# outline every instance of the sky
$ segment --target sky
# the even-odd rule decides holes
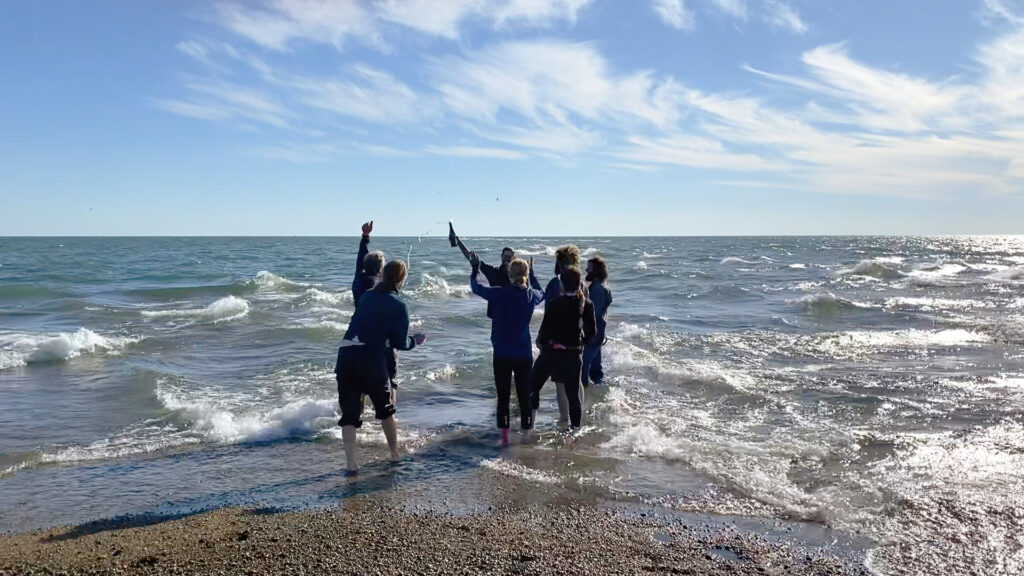
[[[444,234],[449,220],[467,236],[574,236],[817,234],[1024,234],[1024,0],[416,0],[0,1],[0,235],[357,235],[361,222],[372,219],[379,235]]]

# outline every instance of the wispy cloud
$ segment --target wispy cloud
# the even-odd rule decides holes
[[[208,120],[227,120],[238,119],[255,121],[283,129],[289,125],[285,119],[292,113],[272,98],[256,89],[236,85],[221,81],[210,80],[185,84],[190,95],[185,99],[156,99],[155,104],[160,108],[179,115]]]
[[[653,8],[655,12],[664,23],[674,28],[682,30],[693,30],[695,27],[695,16],[693,11],[688,8],[683,0],[653,0]]]
[[[749,12],[747,4],[745,0],[707,0],[713,7],[722,13],[733,18],[743,21],[747,20],[749,16]]]
[[[975,69],[955,76],[931,77],[874,65],[858,58],[855,43],[827,43],[806,50],[783,74],[747,67],[752,82],[741,91],[705,90],[658,70],[629,68],[603,54],[601,44],[546,37],[508,38],[478,45],[460,39],[469,22],[490,27],[525,26],[535,28],[573,22],[590,0],[456,0],[442,5],[424,1],[333,2],[308,0],[272,0],[242,14],[227,4],[218,9],[231,40],[216,42],[185,40],[176,49],[199,64],[206,78],[187,78],[181,96],[153,100],[155,106],[176,114],[217,122],[260,126],[287,143],[254,147],[251,153],[296,162],[326,162],[352,153],[392,156],[422,155],[600,164],[635,170],[705,170],[738,175],[717,179],[735,186],[778,187],[820,192],[922,196],[1024,191],[1024,26],[1007,0],[985,0],[985,11],[1002,22],[1000,33],[980,44],[974,54]],[[692,5],[742,21],[762,19],[797,35],[809,28],[786,0],[704,0]],[[388,25],[440,39],[447,48],[398,59],[381,57],[372,66],[345,55],[347,41],[382,47]],[[339,47],[338,64],[328,71],[294,67],[295,57],[312,43]],[[684,0],[654,0],[648,7],[673,28],[692,27],[694,14]],[[407,151],[379,144],[402,140]],[[337,144],[339,133],[361,141]],[[341,23],[338,14],[353,15]],[[308,142],[292,142],[301,134]]]
[[[765,8],[766,12],[765,17],[768,23],[775,27],[784,29],[795,34],[804,34],[808,31],[808,27],[801,18],[799,14],[792,6],[781,0],[765,0]]]

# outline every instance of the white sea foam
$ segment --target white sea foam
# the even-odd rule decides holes
[[[851,442],[834,431],[821,430],[816,443],[803,440],[804,434],[791,434],[777,438],[764,436],[757,413],[750,414],[749,421],[732,418],[724,419],[702,400],[662,395],[649,389],[640,381],[610,388],[603,402],[596,409],[607,414],[614,427],[612,436],[601,448],[622,457],[656,458],[683,461],[695,470],[740,493],[777,507],[797,517],[808,519],[821,519],[825,516],[824,505],[812,494],[804,492],[789,479],[790,462],[821,457],[820,437],[829,437],[829,442],[847,446]]]
[[[0,370],[35,363],[68,360],[82,355],[95,353],[116,354],[129,345],[140,341],[144,338],[140,336],[104,336],[85,328],[80,328],[76,332],[39,334],[11,333],[0,333]]]
[[[311,435],[326,427],[334,424],[336,420],[336,400],[303,398],[289,402],[284,405],[253,409],[245,407],[245,403],[227,394],[219,395],[209,391],[204,394],[182,390],[166,384],[159,384],[156,391],[157,398],[167,409],[175,411],[189,422],[191,430],[200,434],[205,440],[222,443],[232,443],[254,441],[264,441],[297,436]]]
[[[451,286],[443,277],[428,273],[422,275],[420,284],[413,289],[411,293],[421,296],[440,296],[463,297],[469,296],[472,293],[469,284]]]
[[[733,256],[723,258],[720,262],[720,264],[747,264],[749,265],[757,263],[753,261],[749,261],[739,257]]]
[[[351,303],[353,299],[351,291],[332,292],[321,290],[317,288],[309,288],[304,294],[308,301],[312,301],[325,303],[333,305],[339,305]]]
[[[204,308],[177,309],[167,310],[145,310],[141,312],[142,316],[155,318],[170,317],[192,317],[216,323],[230,321],[244,317],[249,313],[250,305],[246,299],[230,295],[219,299]]]
[[[643,261],[638,261],[638,263],[632,268],[636,271],[645,271],[649,269],[648,265]]]
[[[282,290],[293,289],[297,287],[308,287],[315,286],[315,284],[295,281],[265,270],[259,272],[251,281],[256,287],[264,289],[272,289]]]
[[[979,308],[989,308],[994,306],[993,303],[976,300],[966,299],[952,299],[925,297],[893,297],[885,300],[885,308],[915,308],[925,310],[963,310]]]
[[[430,381],[449,381],[457,377],[458,371],[449,364],[445,364],[445,365],[435,370],[428,371],[425,376],[426,379]]]
[[[981,344],[991,341],[990,337],[982,333],[961,329],[927,330],[910,329],[894,331],[850,331],[820,336],[822,343],[837,350],[850,349],[890,349],[932,347],[951,347]]]
[[[800,263],[794,263],[787,266],[791,269],[798,269],[802,270],[807,268],[806,264]]]
[[[551,484],[556,484],[560,482],[560,478],[554,474],[528,467],[518,462],[500,458],[489,458],[481,461],[480,465],[486,468],[493,470],[499,474],[514,477],[521,478],[534,483]]]

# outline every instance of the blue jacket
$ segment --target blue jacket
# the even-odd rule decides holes
[[[593,303],[595,310],[597,332],[599,338],[603,341],[605,335],[606,323],[606,318],[608,310],[613,301],[611,290],[606,287],[602,281],[593,281],[589,287],[589,296]]]
[[[512,286],[508,271],[508,267],[504,263],[497,268],[481,261],[479,268],[479,272],[483,274],[491,288],[496,288]],[[539,283],[531,266],[529,273],[529,280],[531,287],[537,290],[541,289]],[[487,316],[493,319],[493,305],[489,302],[487,308]],[[475,278],[476,273],[472,274]]]
[[[365,257],[368,253],[369,236],[364,235],[361,239],[357,255],[357,261],[352,286],[354,302],[357,306],[360,299],[364,293],[373,288],[376,282],[376,277],[368,275],[364,272],[364,262]]]
[[[385,292],[375,289],[363,293],[344,337],[347,340],[357,339],[368,348],[384,351],[388,348],[403,350],[410,350],[415,347],[415,340],[408,335],[409,323],[409,315],[405,303],[400,300],[396,291]]]
[[[537,289],[509,285],[502,287],[487,287],[479,284],[475,270],[469,279],[473,292],[488,301],[488,307],[492,321],[491,339],[495,358],[532,358],[532,346],[530,334],[530,322],[536,305],[543,301],[543,293]]]

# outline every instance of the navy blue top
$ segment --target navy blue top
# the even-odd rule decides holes
[[[409,315],[405,303],[400,300],[397,292],[373,289],[365,292],[362,296],[346,332],[344,338],[350,340],[357,339],[368,347],[381,349],[392,348],[400,350],[410,350],[415,347],[415,340],[408,335],[409,323]]]
[[[496,358],[513,358],[532,357],[532,346],[529,328],[531,319],[536,305],[540,304],[544,296],[540,290],[520,286],[486,287],[478,283],[475,271],[471,274],[470,281],[472,292],[487,300],[492,321],[491,340]]]
[[[589,287],[589,296],[593,303],[595,310],[596,324],[598,337],[603,341],[605,333],[607,311],[613,301],[611,290],[606,287],[602,281],[593,281]]]
[[[503,263],[498,268],[480,261],[479,272],[483,274],[490,286],[496,288],[512,286],[508,270],[508,266]],[[540,290],[540,286],[531,266],[529,273],[529,281],[532,288]],[[489,301],[487,309],[487,317],[494,319],[493,306]]]
[[[354,302],[357,306],[360,299],[364,293],[373,288],[376,282],[376,276],[367,275],[364,271],[364,260],[368,252],[369,236],[364,235],[361,239],[357,255],[357,262],[354,276],[352,284],[352,289]]]

